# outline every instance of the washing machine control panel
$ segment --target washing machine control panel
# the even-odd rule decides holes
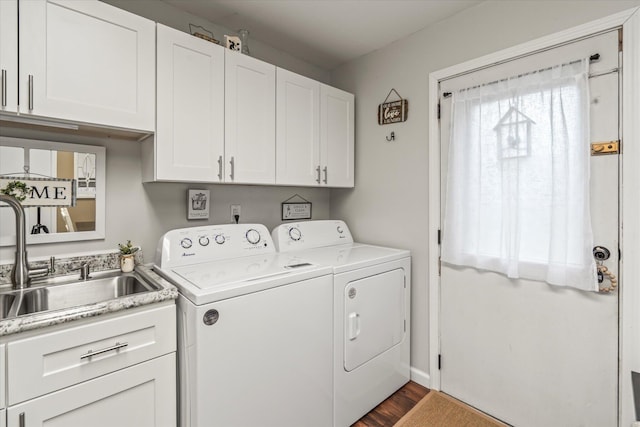
[[[350,243],[353,243],[353,239],[348,227],[343,221],[337,220],[318,220],[283,224],[275,228],[272,232],[272,237],[278,251],[283,252]]]
[[[169,231],[160,239],[156,253],[156,263],[159,267],[164,268],[198,263],[223,259],[262,254],[275,252],[275,246],[269,233],[265,226],[260,224],[225,224],[177,229]]]

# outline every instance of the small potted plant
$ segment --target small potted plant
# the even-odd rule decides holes
[[[140,248],[137,246],[133,246],[129,239],[126,244],[118,244],[120,255],[120,267],[122,272],[129,272],[133,271],[135,266],[135,262],[134,258],[135,254]]]

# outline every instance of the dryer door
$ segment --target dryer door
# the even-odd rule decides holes
[[[406,290],[405,285],[405,271],[400,268],[349,282],[344,289],[344,341],[344,367],[345,371],[351,371],[401,342],[405,332],[405,312],[404,295]]]

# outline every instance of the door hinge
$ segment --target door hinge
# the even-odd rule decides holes
[[[621,249],[619,247],[618,250],[618,262],[620,262],[622,257],[621,253]]]
[[[441,370],[441,354],[439,354],[438,357],[438,370]]]
[[[404,332],[406,332],[406,318],[404,321]]]
[[[437,119],[440,120],[441,118],[441,106],[440,102],[438,102],[437,107]]]
[[[439,255],[438,260],[438,276],[441,276],[441,258]]]
[[[441,229],[438,229],[437,232],[437,241],[438,245],[441,245]]]

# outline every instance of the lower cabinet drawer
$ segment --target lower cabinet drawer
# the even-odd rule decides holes
[[[48,393],[175,351],[176,345],[175,305],[167,305],[151,309],[123,315],[106,320],[98,320],[80,325],[7,343],[7,388],[8,406]]]
[[[176,427],[176,363],[175,352],[167,355],[40,397],[7,408],[7,425],[12,426],[39,427],[50,426],[77,427]]]

